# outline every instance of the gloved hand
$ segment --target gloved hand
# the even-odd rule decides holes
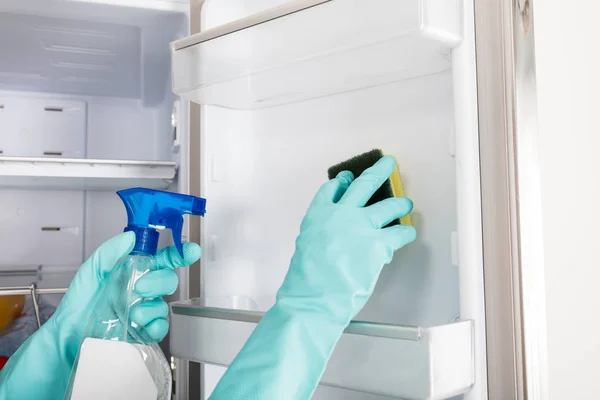
[[[33,335],[29,338],[9,360],[0,373],[0,399],[38,400],[43,399],[63,399],[70,375],[79,347],[82,342],[86,322],[93,307],[92,300],[111,270],[121,258],[129,254],[134,247],[135,235],[132,231],[117,236],[102,244],[90,258],[81,266],[54,315]],[[184,258],[180,257],[175,247],[169,247],[158,252],[155,263],[161,268],[148,272],[136,282],[135,291],[142,297],[155,299],[146,302],[131,313],[134,322],[145,326],[148,333],[156,341],[162,340],[168,332],[168,306],[160,297],[174,293],[178,284],[178,279],[174,269],[192,264],[200,258],[201,252],[200,247],[193,243],[185,243],[183,248]]]
[[[217,400],[310,399],[318,383],[335,346],[350,321],[363,308],[373,291],[383,266],[391,261],[395,251],[416,239],[416,230],[408,226],[395,226],[382,229],[389,223],[408,214],[412,209],[412,202],[405,198],[390,198],[365,208],[364,206],[376,190],[388,179],[395,167],[395,160],[391,157],[384,157],[354,181],[351,173],[346,171],[324,185],[317,193],[302,223],[294,254],[288,273],[277,295],[276,303],[264,316],[213,392],[211,399]]]

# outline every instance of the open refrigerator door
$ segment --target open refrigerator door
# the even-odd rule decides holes
[[[328,166],[376,147],[397,158],[407,196],[414,200],[413,222],[419,233],[417,242],[400,252],[383,272],[373,296],[339,343],[314,398],[375,399],[384,396],[415,399],[446,398],[463,394],[474,399],[487,398],[478,149],[477,102],[472,2],[438,1],[281,0],[277,1],[205,1],[201,10],[202,32],[172,43],[173,89],[180,96],[202,104],[199,147],[200,171],[201,193],[211,200],[210,216],[202,222],[202,299],[174,303],[171,350],[176,357],[205,363],[202,379],[206,399],[227,365],[239,350],[264,311],[270,308],[288,267],[301,219],[314,193],[326,179]]]

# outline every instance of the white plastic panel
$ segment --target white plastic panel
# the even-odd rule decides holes
[[[312,400],[329,400],[333,399],[354,400],[393,400],[398,398],[369,393],[321,384],[316,389],[312,397]],[[208,364],[204,366],[204,378],[202,382],[203,384],[205,398],[208,398],[214,390],[219,381],[227,370],[227,367]],[[453,400],[458,400],[463,398],[463,394],[458,396],[452,397]]]
[[[465,37],[461,45],[452,51],[454,104],[455,112],[456,165],[457,185],[456,190],[458,211],[457,230],[457,245],[460,297],[459,301],[461,318],[474,320],[476,382],[471,391],[464,396],[464,400],[487,400],[488,396],[487,374],[486,333],[482,244],[481,181],[480,170],[477,71],[475,58],[474,1],[464,1],[463,16]]]
[[[202,133],[202,193],[208,200],[208,214],[203,220],[203,293],[207,296],[243,295],[256,300],[262,310],[268,309],[273,303],[290,261],[301,220],[314,194],[327,177],[327,167],[372,148],[381,148],[396,156],[407,195],[415,201],[413,220],[418,232],[418,241],[397,253],[391,265],[385,267],[375,293],[359,317],[363,320],[424,326],[434,326],[452,322],[458,316],[458,269],[453,266],[451,237],[456,228],[455,160],[449,155],[453,118],[451,73],[444,73],[431,76],[321,99],[257,111],[236,111],[213,107],[204,107]]]
[[[88,158],[107,159],[144,160],[171,160],[172,128],[168,125],[160,125],[156,122],[162,114],[165,118],[170,117],[170,108],[166,107],[161,109],[141,107],[138,101],[126,99],[109,99],[96,98],[88,100],[88,125],[87,154]]]
[[[125,207],[120,199],[114,191],[95,191],[86,193],[85,246],[85,258],[89,257],[103,242],[122,232],[127,224],[127,219]],[[168,231],[162,231],[167,232],[160,237],[169,235]]]
[[[83,233],[84,197],[82,192],[62,191],[45,191],[42,196],[39,192],[33,191],[0,190],[0,219],[4,227],[0,232],[0,241],[2,248],[0,264],[7,266],[32,265],[54,265],[58,266],[81,265],[83,250]]]
[[[173,129],[171,118],[175,97],[171,93],[159,104],[153,107],[142,105],[139,100],[108,97],[99,97],[49,94],[40,92],[28,92],[0,91],[0,149],[5,151],[0,155],[41,157],[48,148],[60,149],[63,153],[61,157],[82,157],[112,160],[164,161],[173,159]],[[59,144],[53,146],[43,145],[50,138]],[[22,140],[19,132],[27,133],[27,140]],[[69,150],[64,149],[76,148],[77,152]],[[185,125],[179,129],[187,129]],[[61,107],[63,112],[57,112]],[[55,126],[55,122],[61,123]]]
[[[86,103],[82,101],[67,100],[55,98],[45,98],[23,97],[0,95],[0,154],[6,156],[25,156],[40,157],[45,156],[78,157],[85,157],[86,137]],[[0,63],[7,59],[2,56]]]
[[[445,399],[463,393],[473,385],[474,373],[472,346],[472,323],[467,321],[448,325],[426,328],[358,323],[351,323],[337,345],[322,378],[323,384],[365,392],[407,399]],[[261,313],[205,308],[191,301],[172,304],[171,352],[175,357],[212,364],[228,365],[246,342],[261,317]]]
[[[101,96],[110,96],[142,99],[144,105],[156,107],[173,95],[169,89],[170,71],[169,42],[188,34],[188,0],[30,0],[24,1],[0,0],[0,50],[4,56],[0,61],[0,84],[7,89]]]
[[[173,88],[176,93],[199,103],[239,109],[253,109],[288,103],[392,82],[443,71],[450,67],[449,50],[459,44],[461,39],[461,1],[421,0],[400,1],[392,0],[295,0],[251,16],[216,27],[173,43]]]
[[[141,50],[141,30],[136,27],[104,23],[4,13],[0,15],[0,52],[3,56],[0,60],[0,82],[6,88],[14,90],[32,90],[58,93],[81,94],[91,94],[107,96],[139,98],[141,94],[140,62]]]

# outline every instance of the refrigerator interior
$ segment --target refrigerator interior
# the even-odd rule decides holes
[[[0,257],[0,274],[5,273],[0,286],[28,285],[34,282],[41,288],[66,288],[82,262],[105,240],[121,232],[126,224],[126,214],[114,191],[134,186],[149,186],[161,189],[177,190],[176,171],[186,150],[181,128],[187,129],[187,111],[170,89],[169,42],[188,34],[188,3],[177,1],[110,1],[30,0],[24,1],[0,0],[0,166],[0,205],[0,217],[4,228],[0,233],[3,251]],[[44,295],[42,300],[55,305],[60,301],[60,295]],[[178,122],[177,140],[171,118]]]
[[[202,223],[202,243],[203,249],[201,289],[206,306],[265,311],[274,303],[275,295],[289,264],[302,217],[315,192],[327,178],[327,167],[371,149],[380,148],[396,157],[407,196],[414,200],[413,223],[419,232],[417,241],[397,253],[392,263],[384,268],[374,294],[356,320],[428,327],[453,323],[461,318],[459,254],[470,243],[459,243],[460,218],[475,220],[479,212],[467,191],[457,197],[457,185],[464,189],[469,179],[457,174],[458,147],[477,149],[476,128],[457,132],[476,108],[473,96],[464,96],[471,88],[465,76],[474,75],[474,59],[463,57],[453,71],[451,53],[407,61],[411,53],[391,55],[386,61],[411,64],[403,71],[389,70],[385,76],[356,76],[333,83],[329,74],[340,66],[339,74],[352,73],[353,66],[340,64],[337,49],[310,55],[296,48],[319,46],[318,36],[292,37],[295,23],[301,32],[301,14],[310,15],[318,32],[320,15],[338,12],[331,3],[299,11],[292,17],[287,16],[204,42],[180,44],[183,52],[174,62],[174,89],[203,104],[201,115],[201,189],[211,208]],[[300,2],[269,0],[248,2],[208,0],[202,8],[202,31],[218,27],[276,6]],[[314,399],[376,399],[386,397],[320,385]],[[435,7],[461,13],[461,2],[411,1],[407,7],[421,7],[420,13]],[[225,368],[206,364],[203,377],[205,397],[209,396]],[[398,43],[388,39],[369,47],[392,54]],[[483,304],[476,287],[471,288],[469,302]],[[399,45],[418,56],[421,50],[409,41]],[[330,32],[342,47],[351,33],[335,37],[337,25]],[[366,12],[364,30],[378,30]],[[361,1],[347,0],[348,10],[360,10]],[[371,5],[392,8],[402,8],[387,1],[377,1]],[[411,68],[422,62],[424,73],[411,75]],[[361,57],[381,56],[364,47]],[[369,60],[355,57],[345,57],[358,65]],[[306,92],[283,93],[303,85]],[[464,260],[478,257],[475,249]],[[464,264],[465,271],[479,266]],[[270,64],[264,58],[274,54]],[[465,104],[454,104],[457,97]],[[465,232],[468,240],[473,232]]]

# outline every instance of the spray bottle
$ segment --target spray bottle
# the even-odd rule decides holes
[[[96,295],[81,345],[74,365],[65,399],[75,400],[90,399],[171,400],[172,378],[170,366],[158,344],[154,343],[142,327],[135,324],[130,317],[130,309],[144,300],[134,290],[135,282],[147,272],[156,269],[155,260],[159,236],[157,229],[167,228],[171,230],[174,243],[179,253],[183,257],[181,238],[184,214],[204,216],[206,200],[197,197],[141,188],[134,188],[117,192],[126,207],[128,224],[124,231],[134,231],[136,239],[133,251],[117,263]]]

